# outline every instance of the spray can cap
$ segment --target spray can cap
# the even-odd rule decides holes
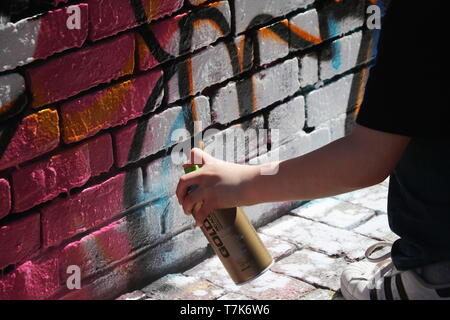
[[[200,169],[200,166],[196,165],[186,168],[184,168],[185,174],[186,174],[196,171]]]

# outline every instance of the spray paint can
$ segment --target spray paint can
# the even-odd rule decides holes
[[[233,208],[216,210],[207,217],[201,227],[201,229],[232,279],[237,285],[241,285],[258,277],[271,268],[274,262],[272,257],[262,242],[253,226],[241,208]],[[185,173],[193,172],[201,168],[198,165],[185,169]],[[194,217],[201,205],[197,203],[194,207],[193,212]]]

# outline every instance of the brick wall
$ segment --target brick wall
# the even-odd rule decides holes
[[[220,140],[214,138],[242,128],[279,129],[280,144],[275,144],[272,136],[257,141],[238,161],[268,161],[275,152],[285,159],[312,151],[348,133],[363,93],[369,67],[375,56],[376,33],[366,28],[366,7],[378,1],[348,0],[341,1],[299,0],[225,0],[221,1],[177,0],[152,1],[132,0],[51,1],[39,15],[0,25],[0,299],[95,298],[112,298],[143,283],[188,266],[209,254],[207,243],[200,231],[190,229],[191,219],[183,215],[174,193],[182,168],[172,163],[170,153],[175,144],[170,137],[177,128],[193,132],[193,120],[202,120],[203,129],[213,128],[219,131],[206,139],[208,149]],[[262,225],[287,211],[294,203],[274,203],[245,208],[255,225]],[[82,285],[81,290],[69,290],[66,285],[70,264],[81,267]]]

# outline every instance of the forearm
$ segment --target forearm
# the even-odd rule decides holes
[[[388,174],[393,165],[386,166],[378,164],[384,159],[374,159],[371,153],[366,152],[364,143],[351,136],[347,136],[307,155],[280,162],[277,175],[261,175],[259,171],[268,165],[255,166],[254,176],[249,181],[246,188],[246,201],[248,205],[264,202],[270,202],[300,200],[311,200],[349,192],[381,182]],[[377,146],[370,146],[376,149]]]

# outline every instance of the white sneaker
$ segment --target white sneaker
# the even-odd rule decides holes
[[[370,258],[374,251],[380,248],[393,245],[386,242],[380,242],[368,248],[365,255],[369,262],[365,261],[358,262],[350,265],[345,269],[341,276],[341,292],[346,300],[450,300],[450,283],[445,285],[432,285],[425,282],[414,270],[402,271],[398,271],[393,264],[390,258],[390,253],[384,255],[378,258]]]

